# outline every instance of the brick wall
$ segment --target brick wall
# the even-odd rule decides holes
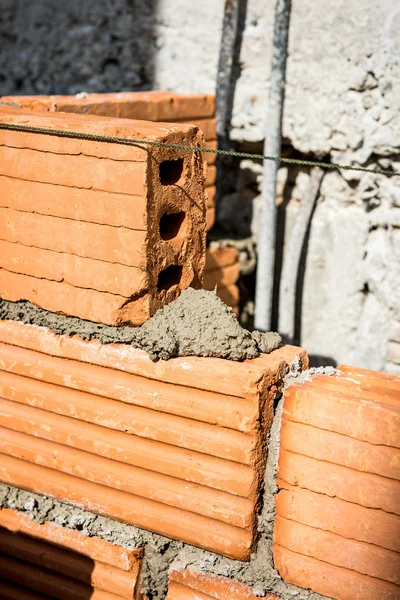
[[[274,557],[279,573],[287,581],[339,600],[375,600],[379,598],[392,599],[400,597],[400,435],[400,378],[342,365],[342,375],[331,377],[319,375],[301,385],[293,385],[286,391],[284,403],[278,475],[279,492],[276,498],[277,514],[274,535]]]
[[[273,398],[290,363],[299,355],[299,350],[288,346],[254,360],[237,363],[223,360],[191,357],[153,363],[146,353],[127,346],[84,341],[77,337],[58,336],[44,328],[8,321],[0,321],[0,394],[1,398],[0,480],[8,484],[55,497],[101,514],[238,559],[246,560],[253,548],[256,537],[256,516],[260,500],[266,436],[273,414]],[[306,354],[300,351],[304,363]]]

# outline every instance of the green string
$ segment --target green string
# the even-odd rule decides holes
[[[227,156],[274,161],[279,163],[297,165],[309,167],[320,167],[325,169],[354,171],[384,175],[389,177],[396,176],[400,176],[400,172],[389,170],[376,169],[316,161],[262,155],[243,152],[239,152],[232,150],[224,150],[190,146],[181,144],[177,144],[139,139],[130,139],[118,137],[51,129],[7,123],[0,123],[0,129],[40,134],[98,142],[105,142],[126,145],[142,145],[189,151],[203,153],[210,153]]]

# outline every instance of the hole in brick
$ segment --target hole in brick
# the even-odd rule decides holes
[[[181,212],[175,213],[162,215],[159,226],[160,235],[163,240],[170,240],[176,237],[179,233],[181,229],[184,222],[186,216],[184,211],[179,211]]]
[[[164,291],[169,291],[174,285],[178,285],[181,281],[183,269],[182,266],[176,265],[172,265],[160,272],[158,277],[157,288],[159,292]]]
[[[178,159],[174,160],[167,160],[160,163],[159,170],[160,181],[162,185],[171,185],[177,183],[180,179],[182,175],[183,169],[183,159]]]

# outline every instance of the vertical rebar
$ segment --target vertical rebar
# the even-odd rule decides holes
[[[258,245],[258,257],[256,287],[255,320],[255,327],[262,331],[268,331],[271,327],[272,302],[275,255],[276,221],[276,190],[278,162],[265,160],[263,165],[262,212]],[[271,68],[269,98],[265,139],[264,146],[264,155],[271,156],[280,156],[281,152],[282,126],[288,41],[291,5],[291,0],[276,0]]]

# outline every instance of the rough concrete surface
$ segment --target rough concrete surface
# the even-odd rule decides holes
[[[254,358],[261,352],[269,353],[279,346],[282,340],[277,333],[269,332],[265,333],[255,332],[251,333],[241,327],[231,309],[224,304],[214,292],[189,288],[184,290],[179,298],[161,309],[151,318],[139,327],[114,327],[82,320],[76,317],[63,316],[41,309],[26,301],[11,302],[0,299],[0,319],[9,319],[46,327],[58,334],[77,335],[86,340],[97,339],[104,343],[125,343],[146,351],[152,360],[167,360],[173,357],[184,356],[201,356],[216,357],[238,361]]]
[[[279,449],[283,399],[281,397],[276,399],[275,415],[268,435],[266,468],[264,480],[263,505],[258,522],[259,541],[250,562],[235,561],[201,549],[154,534],[58,501],[54,499],[0,483],[0,508],[8,507],[29,513],[31,518],[41,523],[48,521],[53,522],[61,526],[79,530],[87,536],[97,536],[130,549],[144,547],[144,562],[141,580],[141,591],[151,600],[164,600],[168,585],[168,574],[170,570],[185,568],[193,571],[231,578],[247,584],[252,587],[256,595],[262,597],[268,592],[273,592],[283,600],[292,600],[293,596],[300,600],[322,600],[326,597],[290,584],[282,580],[273,565],[272,540],[275,515],[274,496],[277,492],[276,477]],[[294,383],[306,381],[319,374],[335,375],[337,371],[331,368],[319,368],[301,372],[299,364],[295,361],[291,366],[285,380],[285,388]]]

